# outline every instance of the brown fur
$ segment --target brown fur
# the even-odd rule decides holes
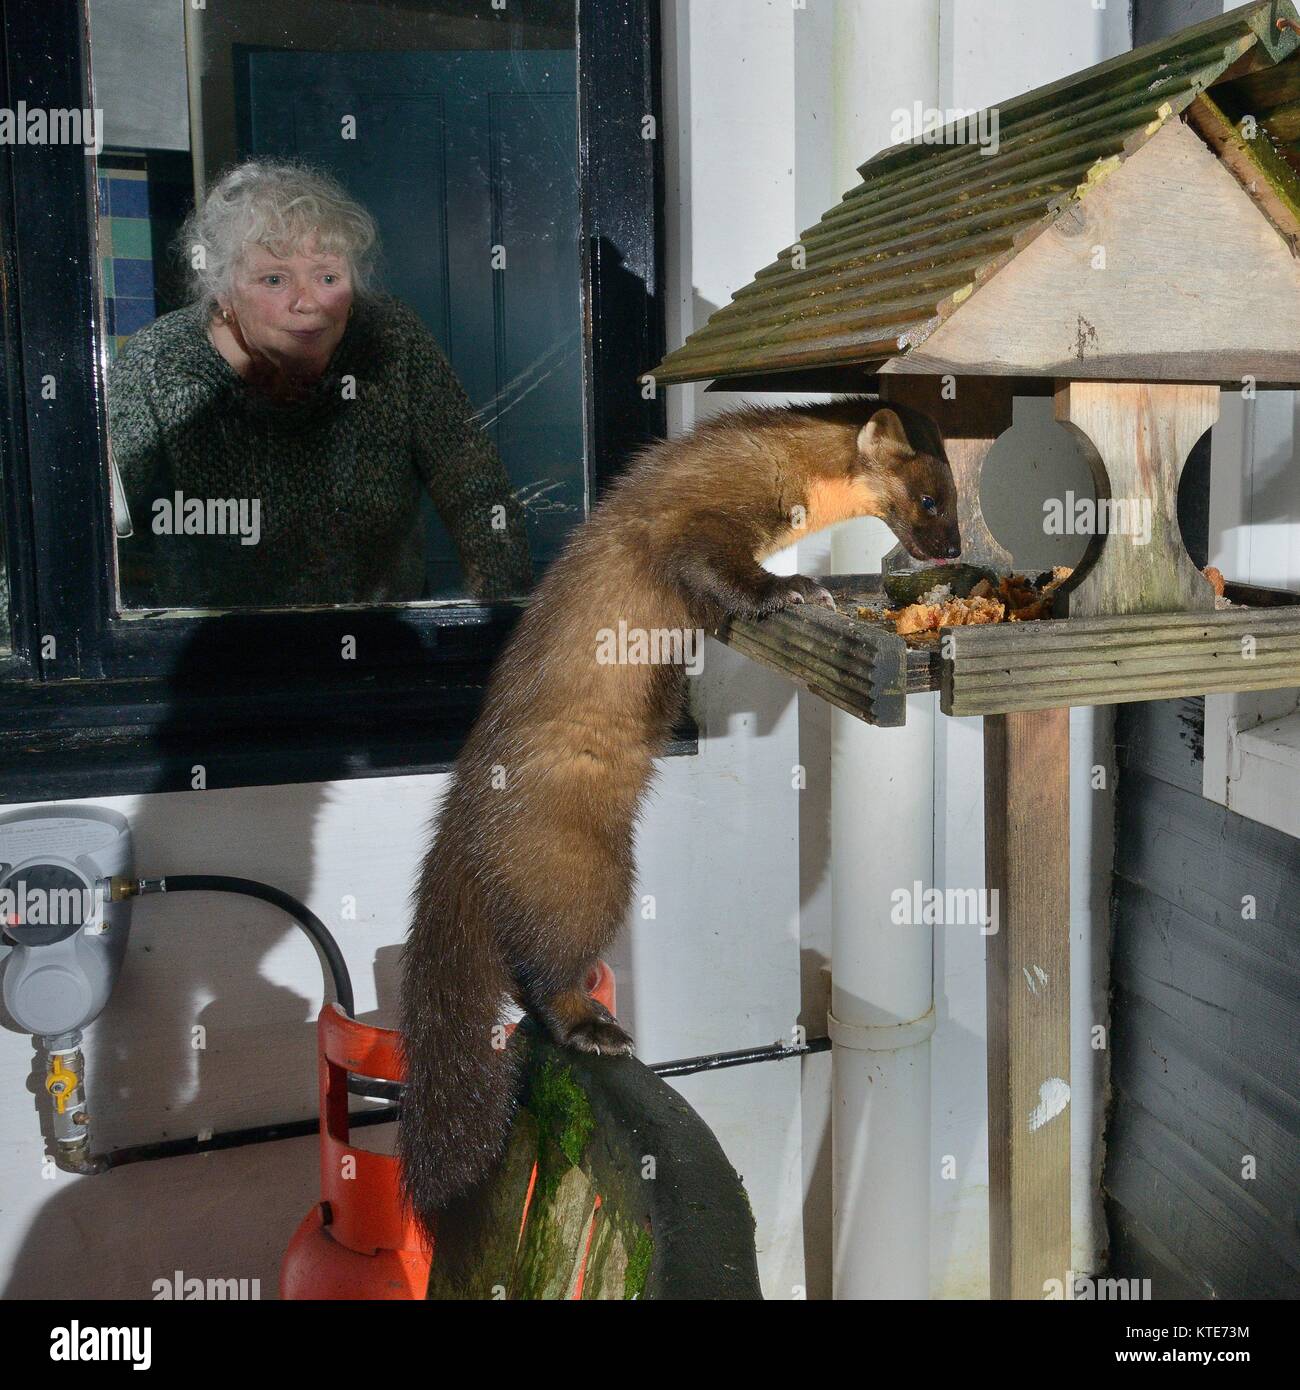
[[[547,572],[500,657],[479,717],[458,760],[415,896],[414,922],[406,953],[402,1020],[408,1071],[400,1137],[405,1195],[429,1228],[437,1213],[474,1190],[494,1168],[508,1132],[516,1085],[512,1053],[492,1044],[504,997],[511,994],[560,1042],[591,1051],[629,1051],[632,1039],[581,989],[587,971],[623,925],[634,889],[633,834],[644,791],[685,700],[685,676],[679,664],[598,664],[598,633],[605,628],[699,630],[733,616],[757,617],[793,602],[830,599],[814,579],[770,574],[757,561],[799,537],[852,516],[879,515],[917,555],[956,552],[956,493],[937,433],[924,417],[866,402],[846,401],[824,406],[744,410],[709,421],[688,438],[648,448],[616,483]],[[919,502],[924,493],[935,500],[933,516]]]

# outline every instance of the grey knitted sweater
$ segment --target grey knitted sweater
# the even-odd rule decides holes
[[[165,315],[135,335],[122,349],[108,377],[109,440],[131,513],[134,535],[121,541],[124,600],[129,606],[233,607],[402,601],[423,597],[426,572],[419,495],[427,491],[458,548],[465,587],[478,598],[525,594],[532,580],[523,514],[492,441],[473,422],[471,405],[437,343],[412,311],[391,297],[358,303],[328,369],[306,398],[284,405],[252,391],[212,344],[197,305]],[[181,534],[188,500],[243,500],[246,519],[257,500],[258,540],[244,545],[239,534]],[[148,556],[153,578],[133,590],[127,580]]]

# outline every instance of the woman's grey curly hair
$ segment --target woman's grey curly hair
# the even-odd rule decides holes
[[[190,271],[193,295],[208,314],[215,313],[219,296],[228,297],[246,243],[259,245],[280,256],[294,255],[312,241],[323,253],[340,255],[348,262],[355,296],[361,300],[373,294],[379,235],[373,218],[333,177],[296,160],[255,158],[226,170],[186,221],[178,239]]]

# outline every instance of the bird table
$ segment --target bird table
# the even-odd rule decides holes
[[[907,694],[937,689],[943,714],[984,718],[986,879],[999,901],[999,930],[987,938],[990,1266],[993,1297],[1038,1298],[1070,1268],[1069,995],[1069,708],[1300,685],[1300,595],[1228,583],[1225,609],[1183,546],[1176,513],[1179,478],[1190,451],[1217,419],[1221,390],[1293,389],[1300,380],[1300,40],[1294,6],[1276,1],[1248,5],[948,127],[939,137],[891,146],[860,167],[862,181],[652,372],[659,383],[710,379],[722,390],[859,391],[926,412],[940,428],[957,484],[963,560],[1008,574],[1014,561],[989,533],[980,508],[980,471],[993,444],[1010,426],[1015,395],[1052,394],[1056,419],[1077,436],[1090,462],[1097,498],[1144,509],[1150,535],[1096,534],[1044,620],[945,628],[936,638],[903,638],[883,616],[882,575],[830,576],[838,612],[806,605],[720,630],[721,640],[844,710],[877,726],[904,723]],[[973,143],[974,131],[1000,130],[995,147]]]

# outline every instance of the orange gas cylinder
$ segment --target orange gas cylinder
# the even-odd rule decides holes
[[[355,1148],[349,1143],[348,1074],[399,1082],[405,1080],[397,1032],[356,1023],[331,1002],[318,1018],[321,1202],[309,1212],[291,1238],[281,1264],[280,1297],[301,1300],[423,1299],[427,1288],[432,1250],[401,1201],[397,1157]],[[607,964],[598,962],[587,982],[588,992],[615,1014],[615,981]]]

